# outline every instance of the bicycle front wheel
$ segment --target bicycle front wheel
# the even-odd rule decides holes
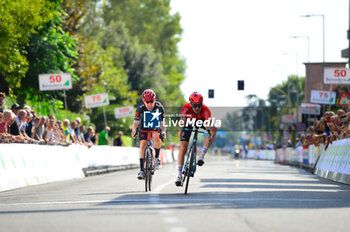
[[[186,181],[185,190],[185,194],[187,194],[188,190],[189,182],[191,175],[192,170],[193,172],[193,166],[195,154],[195,150],[192,146],[191,149],[189,153],[189,156],[191,156],[187,159],[189,163],[187,163],[187,169],[185,175]]]
[[[149,191],[151,191],[152,181],[154,170],[154,166],[153,151],[152,149],[149,149],[148,163],[149,165],[149,174],[148,183]]]
[[[152,167],[153,157],[152,150],[146,147],[144,155],[145,161],[145,168],[144,166],[145,174],[145,191],[151,191],[152,173]]]

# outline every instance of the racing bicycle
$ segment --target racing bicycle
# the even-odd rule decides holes
[[[208,134],[209,135],[209,139],[211,139],[211,134],[210,130],[205,131],[199,130],[201,128],[195,127],[194,129],[184,128],[183,130],[187,131],[191,131],[194,134],[191,146],[189,150],[186,154],[186,159],[183,171],[184,176],[183,177],[182,186],[184,182],[185,184],[185,190],[184,194],[187,194],[188,190],[189,183],[190,177],[194,177],[194,175],[196,171],[196,166],[197,164],[196,159],[196,155],[197,139],[198,133]]]
[[[145,183],[145,191],[151,191],[152,177],[154,175],[155,169],[155,150],[152,144],[152,133],[159,133],[159,136],[161,140],[163,140],[163,136],[160,129],[158,130],[141,130],[141,132],[146,132],[147,134],[147,145],[144,151],[144,171],[145,179],[144,177]],[[139,133],[136,131],[135,136]]]

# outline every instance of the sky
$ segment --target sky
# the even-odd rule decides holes
[[[287,80],[288,75],[306,76],[304,63],[308,61],[308,47],[306,38],[291,39],[292,36],[308,36],[310,41],[309,52],[310,62],[323,62],[323,40],[322,17],[318,16],[306,18],[299,16],[309,14],[323,14],[325,18],[325,62],[348,62],[341,57],[341,50],[348,47],[347,32],[349,25],[349,0],[171,0],[172,13],[178,12],[181,16],[181,25],[183,29],[182,39],[178,46],[181,55],[187,62],[186,78],[180,87],[186,100],[193,91],[201,92],[204,97],[204,104],[211,106],[246,106],[247,102],[245,96],[255,93],[259,98],[266,99],[270,88]],[[245,80],[245,91],[237,91],[237,80]],[[215,93],[214,99],[208,99],[208,89],[214,89]]]

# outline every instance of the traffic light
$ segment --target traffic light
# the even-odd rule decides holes
[[[238,90],[244,90],[244,80],[238,80]]]
[[[209,89],[208,94],[208,98],[214,98],[214,89]]]

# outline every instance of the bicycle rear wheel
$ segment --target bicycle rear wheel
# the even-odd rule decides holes
[[[185,194],[187,194],[188,190],[189,182],[191,175],[192,170],[193,172],[193,166],[195,154],[195,150],[194,149],[196,148],[191,147],[191,149],[189,153],[189,157],[190,156],[188,159],[187,168],[185,175],[186,177]]]

